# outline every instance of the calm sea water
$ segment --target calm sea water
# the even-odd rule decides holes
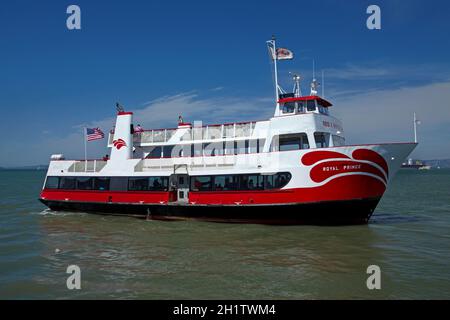
[[[377,209],[370,225],[335,227],[242,225],[199,222],[162,222],[141,220],[133,218],[90,215],[81,213],[52,213],[37,201],[45,173],[40,171],[12,171],[0,172],[0,188],[2,192],[0,203],[0,299],[80,299],[111,298],[166,299],[344,299],[358,298],[381,299],[441,298],[450,299],[450,170],[412,171],[405,170],[399,173]],[[368,290],[366,286],[366,268],[373,263],[381,267],[381,290]],[[81,290],[67,290],[67,265],[77,264],[81,269]]]

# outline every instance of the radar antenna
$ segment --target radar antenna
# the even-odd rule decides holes
[[[311,83],[311,88],[310,95],[313,96],[317,96],[318,92],[318,88],[320,85],[320,83],[314,78]]]
[[[292,75],[292,78],[294,82],[293,92],[295,97],[300,97],[302,96],[301,89],[300,85],[301,77],[299,74],[290,72],[288,73]]]

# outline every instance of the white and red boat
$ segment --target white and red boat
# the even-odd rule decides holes
[[[356,145],[346,145],[342,122],[329,114],[331,103],[317,95],[317,82],[313,79],[310,96],[302,96],[300,92],[300,78],[295,76],[294,93],[285,93],[278,84],[276,63],[278,59],[274,39],[269,42],[273,57],[275,75],[276,107],[273,117],[263,121],[241,122],[212,125],[191,124],[180,121],[176,128],[139,131],[133,130],[133,114],[119,109],[114,130],[109,133],[108,148],[112,149],[108,160],[66,160],[62,157],[52,157],[40,199],[49,209],[143,216],[150,219],[198,219],[212,221],[245,222],[276,224],[355,224],[368,222],[390,181],[417,143],[395,143]]]

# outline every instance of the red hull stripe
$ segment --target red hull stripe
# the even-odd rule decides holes
[[[49,200],[84,202],[104,202],[121,203],[154,204],[167,203],[169,200],[170,192],[128,192],[106,191],[92,191],[70,190],[64,190],[44,189],[41,194],[41,198]]]
[[[334,179],[324,185],[319,187],[288,189],[279,190],[255,191],[189,192],[189,204],[206,205],[210,204],[219,205],[244,205],[267,204],[308,203],[327,201],[349,200],[381,197],[386,189],[384,183],[379,180],[369,176],[359,175],[349,175]],[[165,204],[170,201],[172,193],[168,192],[132,192],[86,191],[52,190],[44,189],[41,194],[41,199],[59,201],[121,203],[152,204]]]

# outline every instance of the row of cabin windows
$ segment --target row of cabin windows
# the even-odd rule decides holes
[[[299,101],[287,102],[281,105],[280,107],[283,114],[290,114],[299,113],[314,112],[317,110],[322,114],[328,115],[330,113],[329,112],[328,108],[322,105],[321,102],[314,100],[309,100],[305,101]]]
[[[49,176],[46,181],[45,188],[48,189],[77,190],[88,190],[107,191],[111,190],[119,191],[123,191],[127,190],[132,191],[168,191],[168,177],[129,177],[131,178],[123,177],[53,177]]]
[[[273,138],[270,150],[273,151],[285,151],[306,149],[310,148],[308,137],[305,133],[300,133],[298,134],[287,134],[275,136]],[[325,148],[330,146],[330,134],[322,132],[315,132],[314,137],[316,148]],[[345,145],[345,138],[335,135],[331,135],[332,141],[334,147],[341,146]]]
[[[110,180],[111,179],[104,177],[47,177],[45,188],[50,189],[78,190],[109,190]]]
[[[229,175],[201,176],[195,176],[191,177],[191,191],[230,191],[253,190],[263,190],[280,189],[287,185],[291,179],[291,175],[288,171],[271,175],[251,174]]]
[[[264,147],[265,139],[259,139],[257,140],[222,141],[219,142],[203,143],[188,145],[180,145],[156,146],[151,148],[146,158],[165,158],[180,157],[203,156],[233,155],[255,153],[262,153]]]
[[[169,177],[165,176],[139,177],[61,177],[48,176],[46,182],[45,189],[78,190],[86,190],[107,191],[111,190],[118,191],[169,191]],[[278,189],[287,185],[291,178],[291,174],[287,172],[283,172],[270,175],[251,174],[229,175],[201,176],[195,176],[191,177],[191,190],[196,191],[226,191],[249,190],[263,190]]]
[[[178,157],[203,156],[232,155],[255,153],[262,153],[265,141],[263,138],[259,140],[252,140],[230,141],[188,145],[181,145],[159,146],[152,148],[146,158],[165,158]],[[270,150],[273,151],[285,151],[307,149],[311,148],[308,137],[305,133],[300,133],[296,134],[287,134],[274,136]],[[332,141],[330,141],[330,133],[320,132],[315,132],[314,137],[316,148],[323,148],[330,147],[332,142],[334,147],[345,145],[345,138],[335,135],[331,135]]]

